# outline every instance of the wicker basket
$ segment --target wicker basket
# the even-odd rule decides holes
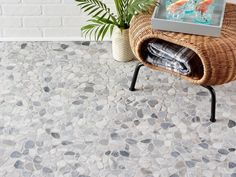
[[[218,38],[203,36],[192,35],[179,33],[158,31],[153,31],[151,27],[151,17],[153,9],[147,13],[136,16],[132,19],[130,30],[130,41],[133,52],[138,59],[147,66],[154,69],[162,71],[171,73],[189,81],[196,84],[207,85],[220,85],[231,81],[236,80],[236,5],[231,4],[227,4],[226,7],[225,17],[221,37]],[[144,49],[147,42],[154,38],[167,41],[183,46],[187,47],[193,50],[198,56],[195,61],[197,70],[190,76],[184,76],[168,70],[158,67],[154,66],[150,64],[145,61],[145,53]]]

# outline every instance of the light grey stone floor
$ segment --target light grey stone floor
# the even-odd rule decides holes
[[[1,42],[0,48],[0,177],[124,177],[236,177],[236,82],[222,86],[216,87],[217,97],[217,123],[213,124],[209,122],[210,112],[210,96],[207,90],[198,86],[194,86],[175,77],[145,68],[141,69],[137,85],[138,91],[131,93],[128,89],[133,71],[137,61],[126,63],[119,63],[112,59],[110,43],[68,42],[30,42],[26,43],[14,42]]]

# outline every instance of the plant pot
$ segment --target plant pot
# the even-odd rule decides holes
[[[117,29],[114,30],[112,37],[112,44],[113,58],[118,61],[125,62],[132,61],[130,60],[134,59],[134,55],[131,49],[129,39],[129,29],[125,29],[121,31],[121,30],[117,28]]]

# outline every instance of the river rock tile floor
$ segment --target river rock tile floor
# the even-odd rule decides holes
[[[136,62],[120,63],[113,60],[111,53],[111,43],[79,42],[1,42],[0,48],[0,177],[7,177],[160,177],[236,177],[236,171],[236,82],[222,86],[216,87],[217,97],[217,122],[213,124],[209,122],[210,112],[209,92],[203,88],[192,85],[175,77],[145,68],[141,69],[137,85],[138,91],[132,93],[128,89]]]

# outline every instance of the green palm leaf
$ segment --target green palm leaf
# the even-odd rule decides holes
[[[76,0],[81,8],[84,12],[91,16],[91,19],[87,21],[89,24],[84,26],[81,28],[82,32],[85,36],[85,37],[89,35],[90,39],[91,38],[93,34],[95,40],[103,40],[109,30],[110,34],[111,36],[115,26],[116,26],[122,30],[123,29],[128,29],[132,18],[135,15],[141,13],[145,11],[151,6],[157,5],[157,0],[114,0],[115,5],[117,14],[112,13],[105,3],[102,2],[102,0]]]
[[[88,34],[91,40],[92,34],[94,34],[94,39],[97,40],[103,40],[105,36],[109,29],[111,34],[115,25],[108,19],[101,19],[97,17],[98,18],[93,18],[87,21],[91,23],[91,24],[86,25],[81,28],[82,34],[84,34],[86,38]]]
[[[130,0],[129,4],[129,8],[128,9],[129,13],[135,15],[137,14],[145,11],[151,6],[157,5],[157,0]]]
[[[92,17],[103,16],[103,18],[109,18],[113,20],[113,23],[116,23],[116,17],[112,12],[111,14],[110,8],[107,7],[105,3],[104,3],[99,0],[75,0],[78,2],[78,6],[80,6],[82,10],[88,14],[88,15],[92,15]]]

